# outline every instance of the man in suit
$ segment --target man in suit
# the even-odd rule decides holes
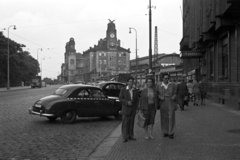
[[[177,85],[177,103],[180,105],[180,109],[181,111],[184,110],[184,105],[185,105],[184,101],[186,96],[188,96],[188,89],[186,84],[184,78],[182,78],[180,83],[178,84]]]
[[[137,140],[134,137],[133,128],[134,130],[134,121],[136,113],[137,108],[139,103],[139,99],[138,90],[134,88],[133,89],[133,84],[134,80],[132,77],[127,79],[127,87],[122,88],[120,92],[119,99],[122,104],[122,108],[121,112],[122,116],[122,132],[123,142],[127,142],[129,140]]]

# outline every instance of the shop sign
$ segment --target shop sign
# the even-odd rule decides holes
[[[203,56],[202,52],[198,51],[182,51],[180,55],[180,58],[198,58]]]
[[[176,70],[174,66],[173,68],[164,68],[160,69],[160,72],[166,72],[175,71]]]
[[[189,72],[188,71],[188,75],[192,75],[195,74],[195,70],[193,70]]]

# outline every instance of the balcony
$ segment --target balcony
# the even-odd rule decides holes
[[[227,3],[240,3],[239,0],[227,0]]]
[[[206,32],[205,34],[204,32],[203,38],[203,42],[211,42],[216,41],[216,38],[214,34],[210,32]]]
[[[180,43],[180,50],[187,50],[189,47],[189,36],[183,36],[183,37]]]

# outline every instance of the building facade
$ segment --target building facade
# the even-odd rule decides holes
[[[62,64],[61,69],[61,82],[64,83],[75,83],[78,81],[83,81],[83,55],[80,53],[76,53],[75,46],[75,42],[73,38],[70,38],[69,42],[66,43],[65,50],[64,60],[64,64]]]
[[[240,6],[240,0],[183,0],[183,36],[180,43],[181,57],[183,60],[183,71],[188,79],[198,79],[204,82],[207,87],[209,96],[215,101],[238,110],[240,109],[240,66],[238,62],[240,59]]]
[[[169,73],[171,77],[171,79],[175,80],[179,79],[182,75],[182,60],[180,57],[180,55],[175,53],[169,54],[161,53],[163,54],[157,54],[152,57],[152,65],[153,65],[152,69],[154,73],[155,82],[159,82],[163,73]],[[149,66],[149,56],[144,56],[146,57],[142,57],[138,58],[137,63],[137,68],[136,65],[136,59],[131,60],[130,63],[130,72],[133,77],[136,77],[136,68],[137,70],[137,79],[140,84],[143,84],[149,71],[148,72]]]
[[[115,75],[121,73],[128,73],[130,68],[130,49],[126,49],[121,47],[120,40],[117,39],[117,32],[114,21],[109,20],[109,21],[106,33],[106,38],[101,39],[99,40],[97,45],[94,45],[94,47],[91,47],[87,50],[83,52],[84,65],[83,70],[83,78],[85,82],[93,82],[103,80],[109,80],[111,76],[111,75]]]

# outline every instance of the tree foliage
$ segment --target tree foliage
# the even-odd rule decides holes
[[[40,69],[38,61],[32,57],[28,51],[23,51],[22,47],[26,47],[25,46],[9,39],[9,66],[10,70],[9,74],[10,80],[10,86],[15,86],[20,85],[22,81],[26,83],[27,81],[31,81],[31,78],[39,73]],[[0,86],[2,87],[7,85],[7,68],[8,42],[8,38],[6,38],[0,31]]]

